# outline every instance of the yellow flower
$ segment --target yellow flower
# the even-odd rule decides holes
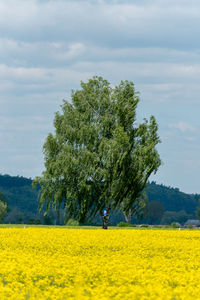
[[[0,299],[22,300],[27,299],[49,299],[55,300],[70,299],[115,299],[119,300],[140,299],[200,299],[199,293],[200,287],[199,277],[200,273],[200,231],[179,230],[163,230],[111,229],[107,230],[75,229],[57,227],[53,228],[0,228]]]

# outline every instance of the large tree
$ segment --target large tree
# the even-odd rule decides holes
[[[149,121],[145,120],[137,126],[136,119],[136,108],[139,100],[139,96],[134,87],[133,82],[123,81],[116,87],[112,87],[109,82],[100,77],[94,77],[86,83],[81,82],[81,89],[72,92],[71,101],[64,101],[62,108],[62,113],[57,112],[54,119],[55,133],[49,134],[44,145],[45,170],[41,177],[36,177],[34,181],[35,187],[38,183],[40,187],[40,207],[46,206],[47,211],[51,205],[56,209],[62,206],[66,208],[67,215],[82,222],[91,216],[100,214],[103,222],[103,228],[107,228],[109,216],[112,210],[122,207],[126,214],[134,207],[135,214],[140,209],[143,190],[151,173],[156,172],[161,163],[156,147],[159,141],[157,132],[158,128],[155,118],[151,116]]]

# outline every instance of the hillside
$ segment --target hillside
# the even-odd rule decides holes
[[[32,180],[30,179],[18,176],[0,175],[0,192],[4,194],[4,200],[8,200],[9,212],[4,221],[8,223],[15,223],[24,222],[22,223],[41,222],[43,223],[48,222],[55,222],[55,214],[51,213],[51,218],[44,219],[43,215],[38,213],[37,191],[32,188]],[[200,195],[194,194],[187,194],[180,191],[176,188],[167,187],[163,185],[156,184],[154,181],[148,184],[146,191],[149,203],[154,202],[161,203],[163,210],[162,217],[153,222],[162,223],[169,223],[172,221],[180,221],[184,222],[188,217],[195,217],[195,211]],[[123,220],[123,215],[118,213],[114,213],[111,219],[111,223],[116,224]],[[138,221],[139,220],[133,218],[133,222],[152,222],[148,217],[146,219]]]
[[[151,182],[152,183],[149,183],[147,188],[146,191],[148,198],[149,201],[158,201],[162,203],[165,211],[175,211],[177,212],[183,210],[187,213],[190,214],[194,214],[196,209],[196,207],[198,204],[198,200],[200,199],[200,195],[196,194],[187,194],[182,192],[177,188],[173,188]]]

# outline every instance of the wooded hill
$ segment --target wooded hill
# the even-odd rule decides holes
[[[42,213],[38,214],[38,208],[37,191],[32,188],[32,180],[30,179],[18,176],[0,175],[0,192],[4,194],[4,198],[8,203],[9,210],[7,215],[4,220],[5,223],[43,223],[49,224],[57,222],[63,224],[64,220],[63,211],[61,214],[61,219],[56,221],[56,215],[54,212],[50,212],[49,216],[44,217]],[[176,188],[172,188],[152,182],[147,185],[146,191],[149,203],[153,203],[154,209],[160,210],[156,217],[150,214],[142,220],[138,220],[133,218],[132,222],[137,223],[158,223],[169,224],[174,221],[177,221],[183,223],[189,218],[195,218],[195,212],[198,205],[198,200],[200,199],[200,195],[196,194],[187,194],[180,191]],[[124,220],[122,213],[116,211],[112,216],[110,222],[114,225]],[[93,220],[93,224],[98,223],[98,218]],[[149,209],[151,210],[151,206],[149,204]]]

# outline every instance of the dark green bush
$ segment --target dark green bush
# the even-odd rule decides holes
[[[39,219],[35,218],[30,218],[27,223],[28,224],[32,225],[30,224],[34,225],[38,225],[42,223],[41,222]]]
[[[133,226],[129,223],[123,222],[121,222],[116,225],[119,227],[130,227]]]

